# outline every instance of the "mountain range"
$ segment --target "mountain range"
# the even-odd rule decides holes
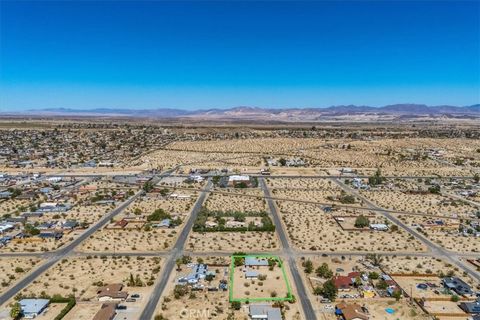
[[[4,112],[0,114],[39,116],[74,116],[131,117],[137,118],[176,119],[223,120],[233,121],[237,120],[284,121],[288,122],[297,121],[324,121],[347,120],[365,121],[386,120],[433,119],[444,118],[467,119],[480,119],[480,104],[468,106],[452,106],[448,105],[430,106],[422,104],[394,104],[379,107],[348,105],[343,105],[320,108],[265,108],[244,106],[224,109],[189,110],[170,108],[148,109],[129,109],[107,108],[86,109],[52,108],[29,110],[25,112]]]

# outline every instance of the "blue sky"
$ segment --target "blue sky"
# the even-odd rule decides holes
[[[1,1],[0,9],[0,111],[56,107],[83,108],[109,107],[116,108],[160,108],[165,107],[190,109],[247,105],[269,107],[320,107],[340,104],[381,105],[396,103],[410,103],[469,105],[480,102],[480,2],[437,1],[273,2],[195,2],[61,1],[55,2]]]

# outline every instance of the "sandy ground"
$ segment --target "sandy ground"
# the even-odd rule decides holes
[[[421,225],[425,226],[420,229],[426,237],[445,248],[457,252],[469,253],[470,252],[480,252],[480,238],[473,235],[468,236],[464,236],[458,232],[459,220],[447,219],[440,219],[445,222],[445,227],[426,227],[427,222],[432,220],[427,217],[403,215],[398,215],[400,219],[409,225],[413,226],[418,229]]]
[[[0,252],[43,252],[55,250],[61,247],[70,242],[79,236],[84,230],[79,229],[73,231],[69,233],[64,233],[63,237],[59,240],[49,239],[42,239],[37,237],[33,237],[24,239],[15,239],[11,241],[8,245],[0,248]]]
[[[19,213],[24,210],[28,210],[28,206],[33,203],[35,202],[33,201],[25,200],[9,199],[8,200],[0,202],[0,216],[4,215],[5,214],[18,212]]]
[[[426,301],[424,306],[427,311],[433,314],[442,313],[453,313],[458,314],[458,315],[457,319],[468,319],[468,314],[467,314],[461,309],[460,308],[457,303],[450,301]],[[444,319],[446,317],[440,317],[440,319]]]
[[[98,231],[81,244],[80,251],[87,252],[100,252],[104,251],[122,253],[122,252],[141,251],[164,251],[169,249],[175,241],[179,231],[178,227],[173,229],[165,228],[153,229],[149,231],[134,229],[113,230],[103,229]]]
[[[38,258],[24,257],[2,257],[0,260],[0,280],[1,284],[0,289],[0,293],[2,293],[22,278],[32,270],[36,266],[42,261]]]
[[[245,268],[244,266],[234,267],[234,276],[233,297],[236,299],[259,298],[280,297],[286,297],[288,292],[287,287],[282,274],[281,268],[277,266],[273,270],[269,270],[269,267],[255,267]],[[245,271],[257,271],[261,276],[266,276],[266,280],[250,279],[245,278]]]
[[[360,193],[377,204],[381,207],[393,210],[434,215],[466,217],[470,216],[472,212],[476,212],[477,209],[469,204],[458,201],[453,201],[447,197],[433,194],[409,194],[398,191],[388,191],[362,191]]]
[[[188,199],[177,199],[170,197],[162,197],[161,195],[151,194],[138,198],[129,206],[125,210],[121,215],[134,216],[136,211],[140,210],[140,217],[145,217],[147,216],[157,209],[162,209],[172,215],[182,214],[183,215],[187,214],[191,209],[198,196],[197,192],[182,190],[172,190],[170,191],[180,195],[187,195],[191,197]]]
[[[324,212],[319,206],[288,201],[277,201],[280,213],[290,239],[295,246],[302,250],[309,251],[343,251],[347,252],[351,250],[369,252],[373,250],[377,252],[406,251],[423,251],[425,249],[420,242],[408,236],[406,232],[401,229],[397,231],[387,231],[389,241],[384,241],[386,232],[343,231],[333,218],[333,214],[337,215],[347,215],[355,214],[359,215],[359,213],[352,210],[344,212],[336,211],[332,214]],[[383,221],[379,216],[376,220]]]
[[[42,292],[46,292],[49,295],[59,294],[65,296],[73,293],[79,300],[95,300],[98,287],[97,282],[103,282],[104,284],[117,283],[121,283],[127,285],[130,274],[139,275],[145,285],[151,279],[155,280],[161,267],[161,262],[159,258],[145,257],[127,258],[129,257],[109,257],[104,259],[96,257],[76,257],[62,260],[42,275],[32,284],[21,292],[25,295],[38,295]],[[146,287],[134,288],[125,287],[124,291],[131,292],[140,290],[143,288],[151,288],[151,285]]]
[[[335,183],[328,179],[324,179],[314,178],[316,179],[306,178],[295,179],[277,178],[271,179],[267,177],[265,180],[270,189],[284,189],[295,190],[297,189],[301,191],[310,190],[314,189],[314,190],[338,192],[341,190]]]
[[[200,233],[192,231],[190,234],[186,244],[185,249],[189,251],[203,252],[210,251],[220,251],[231,252],[240,251],[247,252],[276,251],[279,247],[279,243],[276,234],[272,232],[212,232]]]
[[[249,211],[266,211],[266,203],[260,196],[257,198],[248,197],[215,193],[211,193],[208,197],[205,203],[206,208],[213,211],[217,210],[220,211],[240,211],[244,212]]]
[[[355,299],[354,301],[350,300],[345,300],[348,302],[355,302],[361,305],[365,305],[369,311],[370,319],[375,320],[397,320],[401,319],[418,320],[426,320],[431,318],[423,312],[419,307],[414,304],[410,304],[407,300],[404,299],[397,302],[397,301],[390,299]],[[394,313],[390,315],[384,310],[388,308],[394,309]]]
[[[91,320],[95,315],[100,308],[102,303],[100,302],[77,302],[76,306],[63,318],[66,320]]]
[[[220,319],[225,320],[230,315],[237,320],[248,320],[248,305],[243,304],[240,310],[234,310],[230,308],[229,297],[229,291],[223,291],[214,292],[204,291],[196,291],[194,296],[186,295],[176,300],[173,293],[176,278],[189,272],[186,266],[182,266],[180,271],[174,271],[170,276],[169,281],[164,294],[158,303],[155,314],[162,315],[167,319]],[[223,278],[228,279],[228,273],[230,261],[229,257],[202,257],[205,263],[215,263],[217,267],[210,265],[209,270],[218,270],[216,278],[211,285],[216,285],[219,280]],[[304,319],[300,312],[300,301],[294,303],[284,302],[284,307],[286,319],[297,320]],[[292,285],[291,275],[287,272],[290,283]],[[296,296],[296,289],[292,287],[293,292]]]
[[[193,197],[189,199],[174,199],[169,197],[165,198],[152,194],[139,198],[114,219],[119,221],[125,218],[143,221],[142,223],[130,223],[123,229],[111,229],[112,224],[107,225],[106,227],[98,231],[80,245],[80,251],[87,252],[98,252],[107,251],[111,252],[152,251],[165,251],[172,247],[180,231],[188,217],[189,211],[196,199],[197,193],[189,191],[181,194],[189,194]],[[152,228],[149,232],[142,227],[146,222],[147,216],[157,209],[161,208],[174,217],[178,217],[182,220],[182,224],[173,228]],[[140,211],[138,215],[134,213]]]

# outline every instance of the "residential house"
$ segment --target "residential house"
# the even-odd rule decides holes
[[[335,310],[336,315],[340,316],[342,320],[368,320],[369,318],[367,309],[359,305],[360,304],[352,303],[351,304],[344,302],[341,303],[337,305],[336,306],[336,312]]]
[[[205,278],[208,273],[209,275],[208,266],[205,264],[194,264],[192,267],[192,271],[190,274],[181,277],[177,280],[179,284],[194,284],[198,283],[198,281]]]
[[[226,184],[230,187],[233,187],[237,185],[238,184],[243,183],[247,185],[249,188],[251,185],[250,176],[246,175],[231,175],[233,176],[229,176],[228,180],[228,184]]]
[[[255,319],[276,320],[282,320],[282,317],[280,308],[276,308],[271,306],[272,305],[264,304],[250,304],[249,307],[249,315],[251,319]]]
[[[14,229],[14,225],[10,223],[0,223],[0,234],[4,234],[3,233]]]
[[[458,277],[447,277],[442,280],[444,287],[453,291],[460,295],[471,295],[474,293],[473,292],[470,286]]]
[[[100,288],[97,292],[97,296],[99,301],[119,301],[124,300],[128,297],[128,293],[121,290],[123,289],[123,284],[111,284]]]
[[[161,228],[169,228],[171,224],[171,220],[167,218],[163,220],[158,223],[152,224],[152,227]]]
[[[244,265],[248,267],[255,266],[269,266],[268,259],[266,258],[262,258],[247,256],[249,257],[245,257]]]
[[[226,221],[225,226],[225,227],[230,228],[234,228],[245,227],[246,225],[246,223],[244,222],[232,220],[228,220],[230,221]]]
[[[480,298],[479,298],[474,302],[461,302],[459,306],[459,307],[467,313],[470,314],[476,314],[480,315]]]
[[[102,305],[100,309],[95,315],[92,320],[112,320],[115,318],[116,314],[116,307],[119,305],[115,303],[106,303]]]
[[[354,283],[355,279],[351,280],[353,279],[349,276],[340,276],[342,275],[333,277],[333,282],[338,291],[346,291],[350,290]]]
[[[28,319],[32,319],[40,315],[48,306],[51,300],[47,299],[23,299],[19,301],[22,312],[24,318]]]
[[[0,192],[0,199],[9,199],[12,195],[12,193],[8,191],[2,191],[4,192]]]
[[[370,229],[377,231],[388,231],[389,229],[388,225],[384,224],[376,223],[378,224],[370,224]]]

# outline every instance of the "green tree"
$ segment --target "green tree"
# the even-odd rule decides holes
[[[339,201],[343,204],[354,204],[355,202],[355,197],[351,195],[342,195],[341,197],[340,195]]]
[[[240,310],[241,306],[241,303],[237,301],[234,301],[231,303],[231,307],[235,310]]]
[[[170,214],[169,214],[162,209],[160,208],[158,209],[156,209],[153,213],[148,216],[147,217],[147,221],[160,221],[165,219],[169,219],[171,218]]]
[[[364,228],[370,225],[369,220],[368,218],[363,215],[361,215],[356,218],[354,226],[357,228]]]
[[[377,169],[377,170],[373,176],[369,177],[369,179],[368,180],[370,185],[375,186],[381,184],[382,184],[385,179],[386,178],[382,177],[380,169]]]
[[[333,275],[333,271],[329,269],[328,264],[326,263],[324,263],[316,269],[316,275],[319,277],[327,279],[332,277]]]
[[[330,279],[325,282],[322,287],[321,293],[323,297],[328,299],[332,301],[336,298],[338,290],[337,289],[334,284],[333,280]]]
[[[392,297],[396,299],[396,301],[399,301],[402,296],[402,294],[401,290],[395,290],[392,295]]]
[[[143,190],[148,193],[149,192],[153,190],[154,188],[154,186],[152,182],[150,181],[146,181],[148,182],[145,182],[143,186]]]
[[[435,194],[439,194],[441,189],[439,185],[434,185],[430,187],[429,186],[428,190],[430,193]]]
[[[177,271],[180,270],[181,270],[182,260],[181,258],[178,258],[176,259]]]
[[[370,272],[369,275],[369,279],[374,280],[380,279],[379,278],[379,274],[376,272]]]
[[[382,280],[379,280],[376,286],[378,289],[382,290],[386,290],[388,287],[388,285],[385,280],[381,279]]]
[[[205,277],[205,279],[206,281],[210,282],[214,279],[215,275],[211,274],[207,274]]]
[[[304,269],[305,273],[309,274],[313,272],[313,264],[311,260],[309,259],[307,259],[304,264]]]
[[[380,266],[381,262],[382,264],[383,259],[382,257],[375,253],[371,254],[367,254],[366,256],[366,259],[370,261],[374,266]]]
[[[11,310],[10,311],[10,315],[12,319],[18,319],[20,318],[22,313],[21,306],[19,302],[15,302],[12,306]]]

